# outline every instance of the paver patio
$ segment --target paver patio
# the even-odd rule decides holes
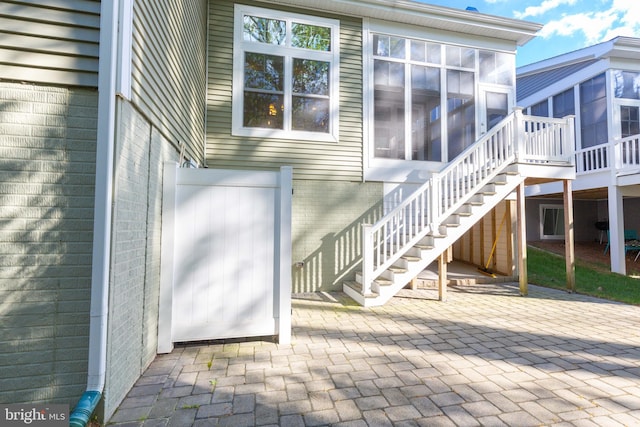
[[[246,426],[257,425],[312,426],[633,426],[640,425],[640,308],[530,285],[530,296],[520,298],[516,283],[456,286],[450,286],[448,302],[438,302],[436,289],[404,291],[383,307],[365,309],[355,305],[342,293],[301,295],[294,298],[292,346],[265,341],[179,346],[171,354],[157,356],[109,422],[121,426]]]

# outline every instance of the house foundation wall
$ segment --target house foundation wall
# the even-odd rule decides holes
[[[383,191],[383,183],[372,183],[302,180],[294,180],[293,185],[294,190],[292,205],[292,287],[294,293],[342,290],[343,281],[355,280],[355,272],[361,269],[362,249],[362,223],[374,224],[382,215]]]
[[[0,357],[0,403],[56,403],[74,405],[86,387],[87,371],[93,228],[97,115],[97,91],[90,89],[68,88],[39,84],[0,82],[0,222]]]
[[[574,238],[575,242],[588,242],[599,241],[600,236],[600,232],[595,226],[596,222],[604,220],[606,213],[603,215],[599,208],[599,201],[591,200],[574,200],[573,206],[574,214]],[[551,205],[563,208],[563,199],[541,199],[529,198],[526,200],[527,230],[527,241],[537,241],[542,240],[540,225],[541,225],[540,205]],[[606,234],[602,240],[606,242]]]
[[[113,214],[108,338],[107,375],[104,398],[104,417],[109,419],[119,404],[156,354],[160,273],[160,244],[162,188],[162,169],[165,161],[178,161],[178,155],[175,149],[150,122],[127,101],[118,100],[115,157]]]

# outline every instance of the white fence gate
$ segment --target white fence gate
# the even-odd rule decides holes
[[[279,172],[200,169],[177,168],[176,163],[165,164],[163,189],[162,258],[159,325],[158,330],[158,353],[170,353],[175,342],[258,336],[278,335],[280,343],[289,343],[291,331],[291,211],[292,169],[284,166]]]

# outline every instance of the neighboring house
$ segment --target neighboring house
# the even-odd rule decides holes
[[[0,209],[3,256],[0,315],[3,361],[0,379],[0,403],[80,403],[89,415],[99,399],[101,418],[108,419],[158,351],[161,262],[162,182],[165,162],[250,171],[293,166],[292,267],[293,292],[344,290],[365,306],[383,303],[453,244],[455,257],[484,265],[494,241],[499,237],[500,270],[524,277],[524,184],[574,179],[572,120],[527,117],[515,108],[515,52],[541,28],[537,24],[413,2],[288,0],[264,2],[120,0],[116,1],[62,0],[43,2],[0,2],[0,141],[3,178]]]
[[[575,115],[576,143],[576,179],[574,183],[575,241],[599,241],[605,251],[608,233],[610,237],[611,270],[625,275],[625,229],[640,233],[640,218],[637,214],[640,205],[640,38],[618,37],[609,41],[532,64],[518,69],[517,80],[517,102],[533,115],[555,117]],[[556,183],[527,187],[527,212],[528,238],[532,240],[564,238],[562,219],[562,202],[557,200],[561,188]],[[635,257],[637,252],[633,251],[627,255]]]

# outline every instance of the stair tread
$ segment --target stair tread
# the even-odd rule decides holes
[[[400,267],[398,267],[392,266],[388,268],[388,270],[394,273],[403,273],[407,271],[407,269]]]
[[[353,289],[361,294],[362,294],[362,284],[359,283],[354,281],[348,281],[343,284]],[[362,295],[366,298],[375,298],[379,295],[377,292],[373,291],[372,292],[367,294]]]
[[[415,248],[423,250],[433,249],[434,247],[433,245],[417,244],[413,246],[415,247]]]
[[[403,255],[401,258],[408,261],[415,262],[419,262],[422,258],[415,256],[407,255]]]

